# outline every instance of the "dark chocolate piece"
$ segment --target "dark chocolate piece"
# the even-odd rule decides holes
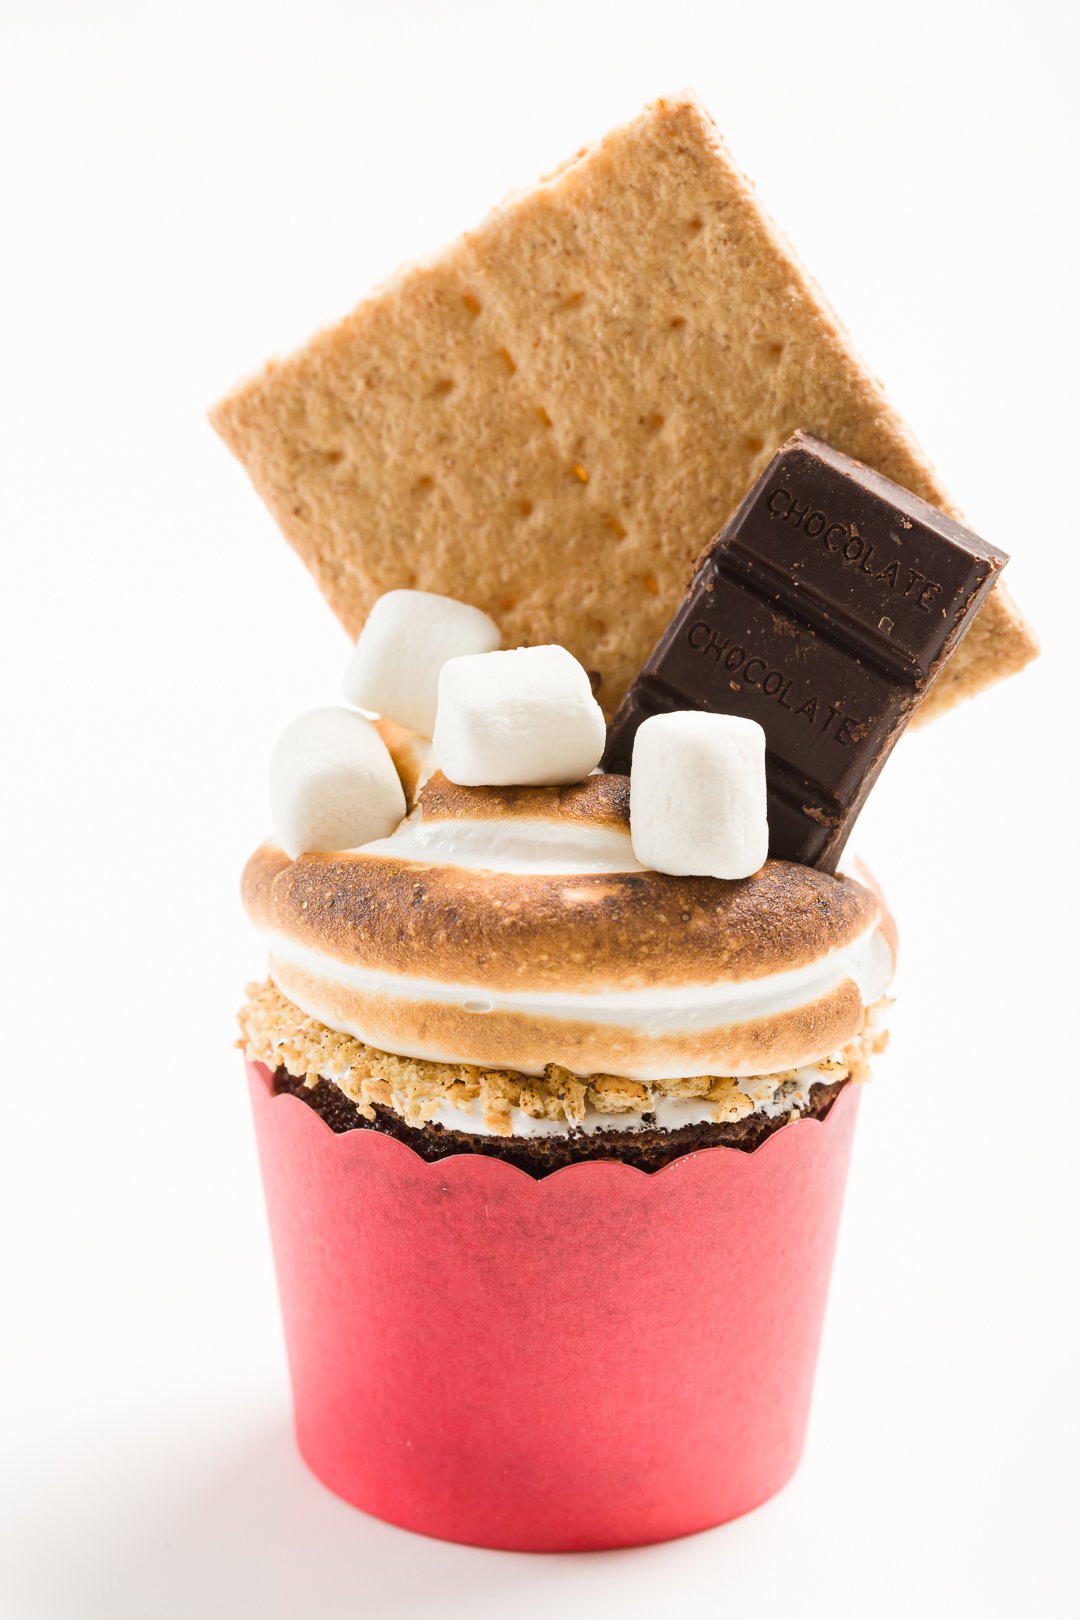
[[[833,871],[863,802],[900,733],[954,649],[1008,557],[954,520],[889,480],[804,433],[786,442],[702,559],[682,605],[624,700],[609,730],[604,769],[629,772],[634,735],[642,720],[656,713],[693,709],[743,715],[765,728],[770,855]]]

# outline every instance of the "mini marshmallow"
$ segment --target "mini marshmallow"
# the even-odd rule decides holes
[[[428,739],[434,734],[439,672],[448,659],[463,655],[487,653],[499,647],[502,635],[493,620],[480,610],[461,601],[428,592],[400,589],[385,593],[376,600],[362,630],[343,681],[344,695],[350,703],[401,724]]]
[[[279,739],[270,760],[270,800],[275,829],[283,849],[293,859],[306,852],[346,850],[392,833],[406,813],[405,796],[392,757],[374,725],[360,714],[341,708],[323,708],[306,713],[289,725]]]
[[[760,869],[768,854],[764,728],[752,720],[729,715],[686,711],[652,716],[643,722],[635,735],[631,765],[630,816],[633,853],[643,865],[663,873],[731,879],[746,878]]]
[[[605,744],[605,722],[585,670],[564,647],[547,645],[452,659],[442,668],[433,745],[438,766],[452,782],[465,786],[496,785],[554,785],[578,782],[597,766]]]

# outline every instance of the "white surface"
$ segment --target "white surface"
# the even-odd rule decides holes
[[[518,873],[631,872],[643,870],[633,854],[628,827],[623,824],[600,824],[512,813],[475,819],[461,816],[406,820],[391,837],[366,846],[366,853],[392,859],[433,861],[473,869]]]
[[[449,658],[493,651],[501,644],[500,629],[488,615],[469,604],[430,592],[400,589],[386,592],[376,600],[360,633],[342,684],[347,700],[429,738],[435,725],[440,670]]]
[[[606,741],[605,721],[584,667],[561,645],[535,645],[448,660],[440,672],[433,755],[444,775],[459,786],[575,784],[597,767]]]
[[[764,729],[756,722],[735,715],[678,712],[648,717],[635,733],[631,767],[631,833],[634,852],[643,864],[665,873],[735,879],[747,877],[758,871],[768,857],[769,833],[767,820]]]
[[[271,752],[269,771],[269,799],[276,833],[283,849],[294,859],[305,852],[346,850],[389,836],[401,822],[406,810],[404,790],[387,746],[372,720],[350,709],[327,707],[306,712],[288,725]]]
[[[6,3],[0,55],[3,277],[3,870],[5,1050],[0,1225],[5,1244],[0,1612],[17,1620],[495,1616],[977,1617],[1075,1614],[1077,1397],[1076,770],[1050,750],[1054,721],[1075,729],[1076,437],[1075,9],[1053,0],[1005,4],[642,5],[204,4]],[[691,80],[972,516],[1015,556],[1008,577],[1046,642],[1040,666],[900,746],[862,819],[859,840],[899,911],[904,951],[892,1049],[865,1099],[804,1466],[785,1493],[746,1520],[680,1545],[597,1557],[525,1558],[440,1546],[382,1526],[340,1505],[308,1477],[294,1454],[270,1260],[232,1019],[244,977],[261,969],[235,894],[241,861],[266,828],[265,766],[275,735],[297,711],[333,700],[349,643],[202,416],[237,375],[339,313],[402,257],[434,246],[650,97]]]

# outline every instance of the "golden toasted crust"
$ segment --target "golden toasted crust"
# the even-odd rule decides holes
[[[599,699],[612,712],[677,606],[694,562],[778,447],[803,427],[955,514],[939,480],[730,159],[708,116],[690,95],[655,103],[426,264],[411,268],[291,358],[273,364],[218,405],[211,417],[353,637],[381,591],[403,586],[465,596],[497,619],[507,646],[558,640],[602,677]],[[1030,632],[999,583],[919,712],[922,719],[1023,665],[1037,650]]]
[[[266,844],[250,858],[242,880],[243,901],[254,924],[346,962],[448,982],[461,982],[462,953],[467,949],[470,981],[503,990],[657,986],[748,980],[805,965],[865,934],[880,916],[880,902],[856,881],[771,859],[755,876],[739,881],[669,876],[658,872],[551,874],[502,873],[355,854],[311,854],[292,862],[279,848]]]
[[[461,1054],[463,1061],[538,1072],[551,1057],[577,1076],[605,1070],[623,1073],[655,1073],[658,1039],[647,1027],[541,1015],[534,1011],[494,1010],[479,1016],[460,1006],[394,993],[364,990],[270,955],[271,975],[278,988],[299,1005],[314,1009],[332,1028],[379,1030],[379,1039],[394,1050],[412,1051],[433,1045],[442,1051]],[[865,1009],[857,986],[850,978],[797,1008],[709,1028],[665,1031],[662,1038],[663,1064],[681,1074],[696,1074],[721,1064],[724,1074],[769,1074],[811,1062],[846,1045],[862,1027]],[[471,969],[471,957],[458,956],[458,973]]]
[[[386,718],[376,718],[375,724],[392,758],[404,791],[407,807],[410,811],[416,803],[421,779],[430,766],[429,757],[430,745],[411,731]]]
[[[629,829],[629,777],[618,774],[594,774],[573,785],[558,787],[464,787],[453,783],[437,770],[425,784],[419,798],[424,821],[461,819],[490,820],[511,816],[591,826],[617,826]]]

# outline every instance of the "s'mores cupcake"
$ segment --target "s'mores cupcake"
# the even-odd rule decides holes
[[[744,718],[662,715],[642,726],[631,777],[596,770],[607,732],[585,670],[560,646],[455,654],[473,630],[456,605],[397,591],[361,636],[345,687],[356,699],[428,720],[434,740],[356,710],[315,710],[287,730],[270,766],[277,836],[254,852],[243,875],[243,900],[266,953],[268,979],[251,987],[240,1017],[285,1317],[300,1448],[316,1474],[346,1499],[398,1523],[455,1539],[522,1548],[613,1546],[670,1536],[741,1513],[779,1488],[798,1458],[859,1084],[884,1037],[881,1019],[896,952],[892,919],[872,884],[767,856],[764,732]],[[426,657],[392,661],[413,613],[424,619]],[[630,1402],[625,1378],[595,1377],[611,1353],[636,1358]],[[698,1373],[672,1396],[667,1368],[675,1344]],[[749,1342],[756,1372],[746,1383],[739,1368]],[[576,1405],[587,1385],[590,1421],[583,1430]]]
[[[340,706],[299,717],[271,760],[272,837],[247,862],[242,895],[267,963],[239,1016],[289,1354],[298,1446],[314,1473],[344,1499],[395,1524],[461,1542],[534,1551],[624,1546],[682,1535],[743,1514],[782,1487],[800,1458],[856,1111],[883,1028],[897,941],[886,903],[866,873],[836,867],[863,800],[908,719],[948,708],[1031,659],[1036,643],[999,578],[1005,556],[961,527],[944,488],[730,158],[703,108],[689,94],[658,102],[491,215],[438,257],[410,267],[299,351],[239,386],[211,415],[356,645]]]

